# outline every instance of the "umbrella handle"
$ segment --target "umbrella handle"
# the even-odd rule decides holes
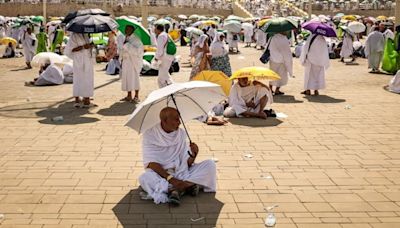
[[[186,133],[190,143],[192,143],[192,141],[190,137],[184,122],[181,115],[176,102],[175,98],[173,94],[170,95],[174,104],[176,108],[180,119]]]

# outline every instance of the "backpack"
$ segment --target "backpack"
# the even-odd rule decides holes
[[[168,34],[168,40],[166,44],[166,54],[171,55],[175,55],[177,53],[177,49],[175,44],[171,37]]]

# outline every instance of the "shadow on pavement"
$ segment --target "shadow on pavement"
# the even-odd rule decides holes
[[[136,104],[135,104],[128,102],[119,102],[111,105],[110,107],[102,109],[97,112],[97,114],[105,116],[123,116],[128,115],[133,113],[133,112],[136,108]]]
[[[295,100],[297,99],[293,96],[289,95],[280,95],[278,96],[274,96],[273,99],[274,103],[303,103],[303,101],[299,100]]]
[[[57,106],[49,107],[40,111],[36,112],[36,116],[45,117],[45,119],[37,121],[43,124],[66,125],[74,125],[79,124],[90,123],[99,121],[99,118],[88,117],[82,116],[90,113],[88,109],[78,108],[73,107],[73,102],[66,102]],[[62,117],[62,120],[57,119],[58,117]]]
[[[277,126],[282,123],[282,121],[276,118],[275,118],[270,117],[265,120],[256,118],[231,118],[228,120],[231,124],[236,125],[246,126],[253,127],[270,127]]]
[[[46,109],[54,105],[54,102],[27,102],[21,104],[13,105],[2,107],[0,109],[0,116],[6,117],[17,118],[37,118],[36,112],[40,110]]]
[[[182,198],[180,207],[173,207],[166,204],[155,205],[152,200],[141,200],[139,194],[142,190],[139,188],[129,191],[112,209],[121,224],[123,228],[134,227],[140,225],[147,225],[147,227],[179,227],[184,224],[190,227],[192,225],[198,225],[204,227],[215,227],[221,210],[224,205],[223,203],[215,198],[215,193],[205,193],[201,192],[197,197],[185,196]]]
[[[305,96],[305,100],[306,98],[309,102],[322,103],[341,103],[347,101],[344,99],[338,99],[325,95],[319,95],[317,96]]]

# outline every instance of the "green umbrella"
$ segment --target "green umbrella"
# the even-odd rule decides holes
[[[150,62],[154,59],[155,55],[155,52],[145,52],[143,56],[143,59],[150,63],[152,63]]]
[[[264,32],[269,33],[277,33],[282,32],[289,31],[293,29],[296,29],[298,26],[297,22],[287,18],[279,17],[281,18],[276,18],[272,19],[269,21],[261,28]]]
[[[155,25],[164,25],[165,27],[166,23],[167,25],[168,23],[171,28],[172,26],[171,22],[165,19],[160,19],[154,22]]]
[[[42,16],[36,16],[32,18],[32,21],[35,22],[39,23],[44,21],[44,17]]]
[[[145,45],[151,45],[151,38],[150,34],[140,23],[135,21],[135,20],[127,18],[121,18],[123,19],[118,19],[116,20],[119,26],[118,30],[119,29],[124,35],[125,33],[125,29],[127,25],[130,25],[134,27],[135,29],[134,34],[140,38],[144,46]]]

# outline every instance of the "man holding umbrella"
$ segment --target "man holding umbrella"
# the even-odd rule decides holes
[[[125,40],[120,54],[121,56],[121,75],[122,91],[127,91],[127,96],[121,100],[126,101],[132,102],[139,103],[139,96],[140,82],[139,78],[143,63],[143,56],[144,50],[143,45],[140,39],[134,34],[135,28],[128,24],[125,28]],[[135,95],[132,100],[132,93],[133,89],[135,91]]]
[[[143,161],[146,171],[139,178],[140,185],[154,201],[156,204],[168,202],[176,206],[180,204],[180,197],[185,193],[195,196],[198,194],[201,185],[205,192],[216,192],[216,164],[211,160],[206,160],[199,163],[194,163],[199,151],[198,146],[194,143],[186,143],[187,133],[179,127],[181,123],[178,111],[170,106],[162,109],[159,115],[161,122],[145,132],[143,136]]]

